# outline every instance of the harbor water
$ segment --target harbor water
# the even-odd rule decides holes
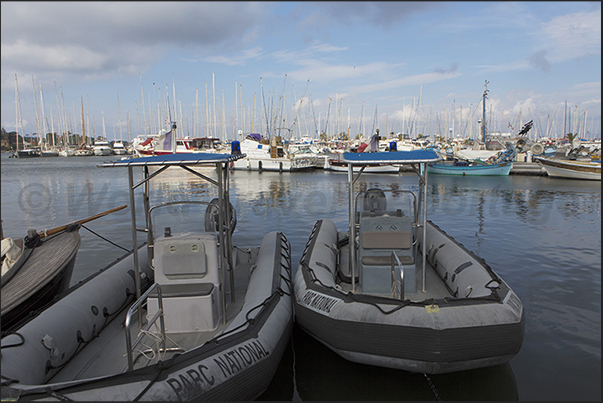
[[[296,327],[275,378],[260,400],[296,401],[301,400],[396,400],[400,401],[439,400],[601,401],[601,182],[518,175],[503,177],[462,177],[429,175],[427,217],[470,250],[480,256],[506,281],[522,300],[526,314],[524,342],[521,351],[507,365],[440,375],[427,375],[351,363],[339,357]],[[1,167],[1,216],[4,237],[23,238],[30,228],[42,231],[88,217],[129,203],[126,168],[99,168],[97,164],[117,160],[122,156],[14,159],[2,152]],[[238,212],[234,241],[237,246],[256,246],[268,231],[283,231],[291,243],[293,268],[295,272],[312,226],[317,219],[330,218],[341,231],[347,226],[347,175],[343,173],[316,170],[292,173],[233,171],[231,177],[231,201]],[[72,279],[74,284],[110,264],[132,247],[130,212],[127,208],[89,222],[80,231],[82,239]],[[394,174],[363,174],[358,181],[358,186],[390,189],[416,187],[415,175],[408,173]],[[196,178],[183,171],[176,172],[158,186],[168,199],[181,191],[183,182],[195,182]],[[203,186],[193,187],[190,198],[205,191]],[[186,219],[185,212],[177,212],[175,218]]]

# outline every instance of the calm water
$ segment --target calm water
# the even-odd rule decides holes
[[[296,328],[277,375],[261,400],[522,400],[560,401],[565,400],[601,400],[601,183],[527,176],[491,177],[450,177],[431,175],[428,184],[428,217],[460,242],[483,258],[514,290],[522,300],[526,313],[525,339],[521,352],[507,365],[450,374],[428,376],[356,364],[343,360]],[[23,237],[29,228],[48,229],[90,216],[128,203],[126,168],[98,168],[96,164],[121,157],[82,157],[12,160],[4,152],[1,161],[1,214],[4,236]],[[347,226],[346,174],[318,171],[288,174],[235,171],[231,177],[232,202],[237,210],[238,223],[235,238],[237,245],[258,245],[262,235],[273,230],[284,231],[293,248],[293,264],[296,269],[312,225],[318,219],[329,216],[341,230]],[[82,238],[72,282],[80,281],[124,254],[123,250],[82,228]],[[92,231],[127,249],[131,249],[130,212],[125,209],[84,224]],[[365,175],[359,181],[361,186],[390,188],[415,185],[411,174],[389,175]],[[167,197],[180,188],[181,177],[175,175],[160,185]],[[200,185],[189,196],[205,190]]]

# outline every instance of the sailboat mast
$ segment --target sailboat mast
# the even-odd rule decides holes
[[[117,90],[117,97],[118,115],[118,120],[120,137],[120,141],[123,141],[122,134],[122,127],[120,113],[119,95],[119,93]]]
[[[40,88],[40,98],[41,102],[40,104],[42,120],[41,129],[42,127],[42,135],[44,139],[44,148],[46,151],[48,145],[47,138],[46,139],[47,131],[46,122],[45,118],[44,105],[43,96],[42,85],[41,83],[39,84]]]
[[[40,124],[38,110],[36,93],[35,88],[35,84],[33,74],[32,76],[32,84],[33,92],[34,106],[36,114],[36,132],[40,142],[41,139],[40,134]],[[39,146],[39,141],[38,144]]]
[[[82,148],[85,148],[87,142],[86,141],[86,136],[85,123],[84,112],[83,97],[81,97],[81,117],[82,137]]]
[[[485,122],[486,116],[486,103],[487,93],[488,91],[487,86],[489,82],[486,80],[484,85],[486,89],[484,90],[483,97],[483,103],[482,124],[482,138],[484,145],[486,142],[486,120]]]
[[[20,150],[19,149],[19,101],[18,84],[17,75],[15,72],[15,109],[16,119],[15,128],[16,134],[15,138],[16,142],[16,151]]]

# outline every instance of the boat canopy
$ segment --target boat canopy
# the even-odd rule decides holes
[[[226,163],[238,160],[239,159],[245,157],[245,154],[241,154],[237,155],[233,154],[207,153],[172,153],[174,154],[159,155],[146,157],[125,159],[114,162],[108,162],[97,165],[100,167],[113,167],[136,166],[178,165],[194,165],[205,164]]]
[[[350,153],[344,153],[342,160],[343,162],[354,165],[375,164],[405,164],[428,163],[436,162],[443,159],[433,150],[413,150],[411,151],[376,152]]]

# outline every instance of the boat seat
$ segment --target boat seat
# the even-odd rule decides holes
[[[364,231],[362,239],[362,247],[368,249],[406,249],[412,247],[411,233],[407,231],[397,231]]]
[[[218,253],[217,238],[215,233],[200,233],[159,237],[155,242],[154,250],[155,280],[161,287],[166,333],[182,333],[215,330],[220,323],[222,312],[220,279],[218,269]],[[159,309],[158,300],[158,293],[154,292],[149,297],[147,314],[150,319]]]
[[[405,292],[416,292],[416,282],[415,275],[416,269],[413,244],[412,226],[410,217],[399,214],[391,215],[387,215],[360,217],[359,246],[358,250],[360,282],[363,292],[383,295],[391,293],[391,253],[395,252],[404,268],[405,276]]]

